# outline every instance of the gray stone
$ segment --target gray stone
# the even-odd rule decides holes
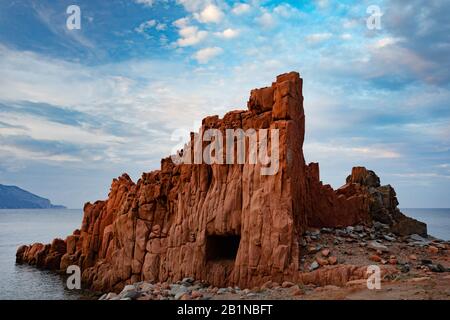
[[[410,271],[410,265],[406,263],[402,265],[400,265],[399,269],[400,267],[401,272],[406,273]]]
[[[430,270],[430,271],[435,272],[446,272],[447,270],[447,268],[446,268],[440,264],[431,264],[427,265]]]
[[[120,297],[116,294],[117,293],[111,292],[107,294],[105,298],[105,300],[118,300]]]
[[[175,296],[179,293],[187,293],[189,291],[188,287],[187,287],[183,285],[178,285],[174,284],[176,285],[171,285],[171,288],[169,292],[170,295]]]
[[[121,300],[125,298],[130,298],[128,299],[133,300],[140,296],[140,292],[139,292],[136,290],[130,290],[126,292],[125,293],[120,295],[122,299]]]
[[[183,278],[182,282],[185,283],[193,284],[195,280],[191,277],[186,277],[184,278]]]
[[[349,236],[354,239],[358,239],[361,237],[359,235],[354,233],[350,233]]]
[[[389,252],[389,250],[386,246],[382,244],[377,242],[378,241],[370,241],[368,244],[368,248],[375,250],[379,250],[383,252]]]
[[[381,223],[381,222],[375,221],[373,224],[374,227],[376,231],[377,230],[389,229],[389,226],[386,224]]]
[[[227,292],[229,290],[226,288],[220,288],[219,290],[218,288],[217,294],[223,294]]]
[[[153,290],[155,288],[155,284],[154,286],[153,284],[144,282],[140,286],[140,290],[145,292],[149,292]]]
[[[388,241],[392,242],[396,240],[395,238],[387,235],[383,235],[383,238]]]
[[[441,243],[434,243],[435,246],[441,249],[445,249],[444,250],[447,248],[446,245],[445,245]]]
[[[203,289],[204,287],[200,284],[196,284],[190,287],[191,292],[192,291],[198,291]]]
[[[320,229],[321,233],[331,233],[333,230],[331,228],[327,228],[325,227]]]
[[[134,285],[126,285],[121,292],[121,294],[126,292],[128,291],[132,291],[136,290],[136,289]]]
[[[428,242],[430,241],[417,234],[413,234],[409,236],[411,240],[419,242]]]
[[[311,264],[309,268],[310,271],[313,271],[319,268],[319,265],[317,261],[315,261],[312,263]]]
[[[183,295],[187,293],[188,292],[179,292],[175,295],[174,299],[177,300],[179,300]]]
[[[421,247],[428,246],[428,242],[415,241],[413,242],[409,242],[408,245],[411,246]]]

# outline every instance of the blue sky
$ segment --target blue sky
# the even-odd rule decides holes
[[[225,1],[199,0],[21,1],[5,0],[0,2],[0,183],[17,185],[69,207],[80,208],[86,202],[107,197],[111,179],[127,171],[136,181],[141,174],[158,168],[160,158],[169,155],[178,143],[175,138],[197,128],[202,117],[213,114],[224,115],[228,110],[245,108],[251,88],[269,85],[277,74],[295,70],[303,76],[307,129],[304,149],[306,160],[320,162],[322,180],[336,188],[342,185],[353,166],[362,165],[376,171],[383,183],[395,186],[402,207],[450,207],[450,19],[450,3],[445,1],[402,1],[398,0],[370,1]],[[81,30],[68,30],[66,8],[74,3],[81,8]],[[366,25],[369,5],[378,5],[382,13],[380,30],[369,30]]]

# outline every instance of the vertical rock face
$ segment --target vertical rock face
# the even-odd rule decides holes
[[[266,165],[251,163],[249,145],[245,147],[245,162],[229,164],[175,164],[170,157],[161,160],[161,170],[144,173],[136,184],[125,174],[114,180],[107,200],[85,205],[82,226],[65,240],[55,240],[51,246],[39,244],[19,247],[17,261],[48,268],[65,270],[71,264],[79,265],[83,271],[82,276],[85,283],[95,290],[120,290],[125,284],[142,280],[175,281],[187,276],[205,280],[217,286],[237,285],[247,287],[261,284],[269,279],[273,281],[293,280],[298,278],[299,259],[301,255],[299,241],[306,227],[343,226],[359,223],[370,223],[375,216],[373,188],[381,195],[383,208],[396,208],[395,192],[375,185],[377,180],[366,174],[354,172],[345,186],[336,191],[320,182],[318,163],[306,165],[302,149],[305,131],[305,120],[302,91],[302,80],[296,72],[279,75],[270,87],[252,90],[247,110],[229,112],[221,120],[217,115],[203,119],[200,134],[209,129],[218,129],[225,137],[227,129],[257,130],[278,129],[279,140],[278,157]],[[274,174],[264,175],[263,171],[268,165],[276,167]],[[395,224],[397,211],[387,209]],[[195,135],[191,133],[191,145],[195,144]],[[271,147],[274,142],[272,135],[268,140]]]
[[[319,165],[316,163],[311,163],[307,166],[308,204],[306,210],[309,226],[318,228],[323,227],[340,227],[362,223],[368,224],[372,221],[369,213],[369,195],[364,192],[362,187],[358,184],[354,183],[347,184],[335,191],[330,185],[323,185],[319,177]]]

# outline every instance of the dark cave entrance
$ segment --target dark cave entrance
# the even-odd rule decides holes
[[[206,237],[206,261],[209,262],[228,260],[229,261],[234,261],[236,258],[239,246],[240,240],[240,235],[211,235]]]

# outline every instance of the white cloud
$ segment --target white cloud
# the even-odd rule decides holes
[[[38,160],[42,161],[61,162],[79,162],[87,160],[82,158],[66,154],[53,154],[49,153],[44,150],[40,151],[34,151],[21,148],[17,146],[1,145],[0,148],[2,156],[5,155],[11,158],[28,159]]]
[[[327,8],[329,4],[328,0],[317,0],[315,1],[317,6],[322,9],[326,8],[326,6]]]
[[[239,30],[228,28],[221,32],[216,32],[215,35],[219,36],[219,37],[227,39],[231,39],[237,37],[239,34]]]
[[[316,158],[337,157],[344,158],[359,159],[363,159],[367,158],[372,159],[389,159],[398,158],[402,155],[396,151],[388,149],[385,147],[377,145],[358,146],[354,147],[355,146],[340,145],[337,143],[331,143],[305,142],[305,149]]]
[[[179,28],[181,28],[185,27],[189,25],[189,18],[187,17],[183,17],[185,18],[181,18],[173,22],[173,25]]]
[[[247,13],[251,10],[251,6],[245,3],[238,3],[234,5],[232,9],[232,13],[236,15],[241,15]]]
[[[195,45],[199,43],[205,39],[207,35],[206,31],[197,30],[199,29],[195,26],[189,26],[179,30],[179,35],[180,33],[181,38],[177,40],[177,44],[182,47]]]
[[[204,40],[208,36],[208,32],[203,30],[199,30],[197,26],[193,26],[189,24],[189,18],[182,18],[177,20],[173,24],[179,28],[178,34],[179,32],[180,38],[176,41],[177,45],[181,47],[192,46],[197,44]]]
[[[384,38],[371,44],[367,45],[368,51],[371,54],[370,65],[362,65],[363,69],[367,76],[372,77],[390,76],[396,73],[409,77],[413,76],[427,83],[433,83],[436,81],[432,71],[439,67],[435,62],[425,59],[408,48],[404,48],[396,44],[397,40],[389,38]]]
[[[222,11],[216,6],[212,4],[208,4],[202,11],[198,13],[194,13],[194,17],[200,22],[205,23],[219,23],[222,19],[224,15]]]
[[[64,124],[57,123],[31,116],[20,114],[2,113],[2,119],[12,126],[22,126],[17,128],[0,128],[0,136],[15,136],[26,135],[36,140],[67,142],[85,145],[90,144],[110,144],[124,142],[124,139],[103,133],[99,130],[83,128]]]
[[[154,5],[155,1],[156,0],[136,0],[134,1],[138,4],[144,4],[142,5],[152,7]]]
[[[275,19],[273,17],[269,12],[265,12],[259,17],[255,20],[264,28],[272,28],[276,23]]]
[[[196,52],[193,57],[201,64],[205,64],[205,63],[209,62],[209,60],[219,55],[223,52],[223,49],[219,47],[207,47]]]
[[[152,19],[153,20],[149,20],[142,23],[136,28],[135,27],[135,31],[139,33],[143,33],[148,29],[152,28],[153,27],[157,24],[156,20]]]
[[[344,19],[342,23],[342,27],[346,29],[350,29],[355,27],[360,24],[360,25],[364,25],[365,21],[361,21],[356,19]]]
[[[0,147],[0,158],[8,152],[12,158],[19,158],[30,163],[39,159],[55,162],[81,159],[91,166],[96,166],[91,160],[94,155],[110,163],[126,163],[125,169],[140,172],[155,167],[161,157],[166,156],[174,143],[170,141],[170,131],[190,123],[218,110],[227,110],[226,106],[240,104],[245,105],[247,90],[239,86],[224,89],[223,84],[210,74],[196,74],[182,63],[159,60],[135,60],[97,66],[87,66],[77,63],[71,63],[34,53],[11,50],[0,46],[0,69],[4,77],[0,77],[0,102],[7,106],[22,101],[47,104],[84,114],[102,120],[100,129],[89,124],[76,125],[64,124],[53,121],[51,117],[38,116],[25,112],[17,113],[9,111],[0,113],[0,121],[9,125],[0,127],[0,136],[9,141],[8,150]],[[64,149],[56,155],[42,146],[42,154],[15,143],[13,137],[27,136],[34,141],[51,141],[78,146],[81,154]],[[221,48],[208,48],[196,54],[196,58],[202,63],[221,53]],[[124,125],[113,128],[107,124],[116,124]],[[197,86],[193,91],[192,82]],[[212,112],[211,105],[217,106]]]
[[[167,29],[167,25],[163,23],[158,23],[155,28],[155,29],[159,31],[163,31]]]
[[[297,9],[288,4],[281,4],[276,7],[273,10],[274,13],[284,18],[291,18],[295,16],[301,16],[301,12]]]
[[[316,33],[306,36],[306,40],[311,43],[314,43],[324,41],[329,39],[333,36],[332,35],[331,33]]]
[[[395,173],[390,175],[404,178],[410,178],[414,179],[418,178],[422,179],[423,178],[441,178],[450,179],[450,175],[444,175],[436,173],[427,173],[418,172],[414,173]]]
[[[75,41],[86,48],[89,48],[92,52],[102,53],[97,48],[96,44],[92,41],[82,32],[73,32],[67,28],[65,23],[63,24],[58,22],[59,20],[60,14],[59,12],[48,7],[44,6],[33,5],[32,6],[36,13],[37,17],[48,29],[52,33],[59,38],[58,40],[63,43],[69,39],[74,40],[69,44],[73,46],[73,41]]]
[[[376,41],[374,45],[375,48],[382,48],[391,45],[395,44],[400,41],[400,39],[389,37],[385,37]]]
[[[177,3],[183,5],[186,11],[190,12],[194,12],[199,11],[205,7],[205,6],[211,2],[210,0],[176,0]]]
[[[350,40],[352,39],[352,35],[348,33],[345,33],[341,35],[340,38],[344,40]]]
[[[66,62],[61,60],[47,58],[41,55],[30,52],[24,52],[8,49],[0,45],[0,70],[2,70],[2,76],[0,79],[0,99],[17,101],[24,100],[36,102],[44,102],[55,105],[88,105],[95,102],[95,100],[107,98],[108,95],[112,98],[116,97],[116,87],[117,81],[110,77],[101,77],[95,74],[95,71],[78,64]],[[104,91],[110,91],[108,94]]]

